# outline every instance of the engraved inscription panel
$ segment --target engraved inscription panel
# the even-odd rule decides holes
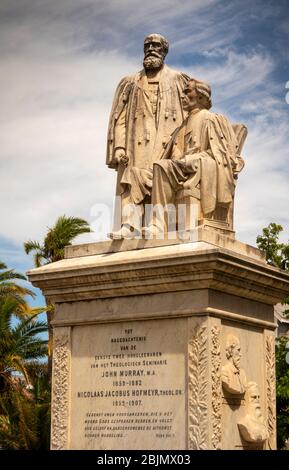
[[[71,414],[70,449],[184,449],[186,445],[186,424],[185,411],[186,395],[185,391],[187,342],[187,319],[175,319],[117,323],[101,325],[77,326],[72,329]]]

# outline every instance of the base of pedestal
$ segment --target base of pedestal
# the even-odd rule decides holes
[[[30,271],[29,278],[56,306],[54,326],[52,414],[52,449],[275,449],[274,305],[284,297],[289,287],[289,275],[266,264],[258,250],[231,239],[203,229],[198,231],[197,242],[177,242],[141,241],[106,242],[90,245],[67,247],[65,260]]]

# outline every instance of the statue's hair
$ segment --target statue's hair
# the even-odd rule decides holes
[[[200,99],[202,100],[203,98],[203,104],[206,109],[210,109],[212,106],[211,93],[211,89],[210,85],[202,81],[195,79],[191,79],[190,82],[194,82],[196,90]]]
[[[250,396],[252,393],[256,393],[254,394],[259,395],[259,388],[257,383],[252,381],[249,381],[247,384],[247,391]]]
[[[149,39],[156,39],[160,40],[161,43],[163,47],[164,53],[164,55],[167,55],[169,48],[169,43],[167,39],[163,36],[157,33],[152,33],[145,37],[144,42],[144,43]]]
[[[235,335],[231,334],[229,334],[227,338],[226,345],[226,356],[228,360],[232,355],[232,352],[235,347],[240,344],[239,340]]]

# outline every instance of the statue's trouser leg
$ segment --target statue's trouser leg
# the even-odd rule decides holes
[[[134,229],[141,230],[142,226],[142,219],[144,211],[143,203],[138,204],[134,204],[130,196],[130,192],[127,188],[121,196],[122,215],[121,219],[122,221],[122,225],[127,225],[134,228]]]
[[[171,161],[165,160],[154,164],[153,169],[153,180],[151,201],[152,207],[151,219],[149,225],[153,225],[160,231],[168,232],[169,218],[170,216],[169,211],[173,205],[176,215],[176,209],[174,206],[176,189],[167,175]]]

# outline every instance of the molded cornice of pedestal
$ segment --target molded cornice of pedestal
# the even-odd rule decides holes
[[[113,252],[67,259],[29,271],[28,276],[33,285],[39,287],[52,302],[65,302],[70,301],[167,292],[173,292],[197,289],[211,289],[228,293],[274,305],[283,299],[289,293],[289,277],[288,273],[268,265],[255,254],[254,258],[241,254],[237,244],[245,246],[243,253],[250,252],[250,248],[258,252],[255,248],[233,241],[229,249],[204,242],[199,242],[176,244],[143,249],[135,249],[128,251]],[[237,251],[232,250],[235,242]]]

